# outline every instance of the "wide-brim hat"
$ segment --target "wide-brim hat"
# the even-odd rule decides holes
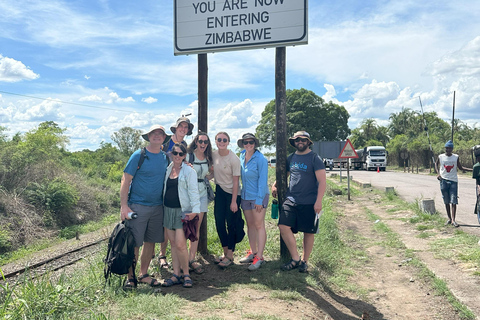
[[[188,118],[184,117],[180,117],[176,122],[176,123],[174,126],[170,127],[171,132],[175,134],[177,129],[181,122],[186,122],[188,125],[188,131],[186,135],[188,136],[192,134],[194,126],[190,121]]]
[[[255,136],[254,134],[250,133],[246,133],[241,136],[243,137],[237,140],[237,144],[239,148],[244,148],[243,141],[249,139],[254,139],[255,143],[255,148],[257,148],[260,146],[259,141]]]
[[[289,143],[294,147],[295,147],[295,143],[294,140],[299,137],[307,138],[310,143],[310,145],[313,145],[313,141],[311,140],[310,135],[308,132],[304,131],[297,131],[293,136],[289,138]]]
[[[156,130],[162,130],[166,136],[165,141],[166,139],[167,141],[168,135],[166,135],[166,131],[164,127],[160,125],[154,124],[156,125],[152,125],[148,131],[146,133],[142,134],[143,139],[147,141],[149,141],[148,135],[152,132]]]

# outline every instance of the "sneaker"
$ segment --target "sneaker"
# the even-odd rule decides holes
[[[445,226],[446,226],[452,223],[452,221],[451,220],[447,220],[446,224],[445,222]]]
[[[239,260],[240,263],[249,263],[253,262],[255,255],[251,250],[248,250],[246,256]]]
[[[248,270],[253,271],[259,269],[261,265],[265,262],[263,257],[261,259],[256,256],[255,256],[252,263],[249,265]]]
[[[299,268],[299,272],[305,273],[308,272],[308,264],[304,261],[302,260],[300,263],[299,267],[297,268]]]
[[[459,225],[455,220],[452,224],[454,227],[458,228],[459,226]]]

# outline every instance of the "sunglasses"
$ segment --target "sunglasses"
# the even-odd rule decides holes
[[[245,141],[244,139],[243,144],[244,145],[248,145],[249,144],[254,145],[255,143],[255,141],[253,140]]]
[[[177,155],[181,157],[182,157],[186,154],[182,152],[172,151],[172,153],[174,156],[178,156]]]
[[[298,138],[294,139],[294,141],[295,143],[302,142],[304,143],[308,141],[308,139],[306,138]]]
[[[220,142],[224,141],[222,142],[227,143],[228,141],[228,139],[226,138],[221,139],[223,138],[221,138],[216,139],[218,140],[216,141]]]
[[[197,140],[198,144],[207,144],[210,142],[207,140],[199,140],[201,139]]]

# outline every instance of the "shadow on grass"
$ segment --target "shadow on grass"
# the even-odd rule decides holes
[[[205,272],[199,275],[192,272],[191,276],[194,282],[194,288],[190,289],[183,288],[179,285],[162,289],[162,294],[173,294],[193,302],[202,302],[232,290],[231,286],[240,285],[261,285],[268,289],[270,294],[275,291],[286,292],[296,292],[313,303],[326,314],[334,319],[351,320],[358,320],[365,311],[374,319],[384,319],[383,315],[372,305],[361,300],[339,295],[318,280],[319,272],[310,266],[312,270],[309,274],[301,273],[296,269],[288,272],[280,271],[281,262],[277,260],[273,261],[267,261],[259,270],[249,271],[246,264],[235,264],[223,270],[213,263],[215,257],[206,255]],[[169,278],[172,272],[164,269],[160,272],[163,279]],[[307,280],[309,276],[313,277],[316,286],[309,285]],[[355,316],[345,313],[345,309],[349,309]],[[343,304],[343,308],[338,307]]]

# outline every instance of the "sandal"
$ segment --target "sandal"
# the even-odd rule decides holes
[[[164,256],[158,256],[158,262],[161,268],[165,268],[167,269],[169,268],[169,264],[166,259],[166,256],[162,255]],[[166,261],[163,263],[160,261],[162,260]]]
[[[182,276],[179,276],[175,274],[173,274],[172,277],[172,278],[167,279],[162,283],[162,286],[165,287],[170,287],[174,285],[181,284],[182,282],[181,283]],[[171,279],[174,278],[177,280],[173,280]]]
[[[124,285],[123,288],[129,290],[136,289],[137,287],[137,280],[135,279],[127,279],[127,280]]]
[[[289,271],[293,269],[298,268],[300,266],[301,260],[295,260],[291,259],[288,263],[284,264],[281,268],[281,270],[285,271]]]
[[[193,260],[189,262],[189,269],[197,274],[201,274],[205,271],[202,265],[198,262],[194,260]],[[195,265],[195,264],[197,264],[196,268]]]
[[[219,264],[223,260],[225,259],[225,256],[219,256],[221,257],[216,257],[214,261],[215,264]]]
[[[193,282],[189,274],[185,274],[187,275],[183,275],[184,282],[183,285],[184,288],[192,288],[193,286]]]
[[[217,265],[222,269],[225,269],[234,264],[233,259],[232,260],[226,257]]]
[[[155,278],[152,278],[148,273],[143,275],[142,275],[138,277],[138,281],[143,284],[148,284],[152,287],[160,287],[161,285],[160,281],[159,283]],[[151,277],[151,280],[150,282],[145,282],[141,280]]]

